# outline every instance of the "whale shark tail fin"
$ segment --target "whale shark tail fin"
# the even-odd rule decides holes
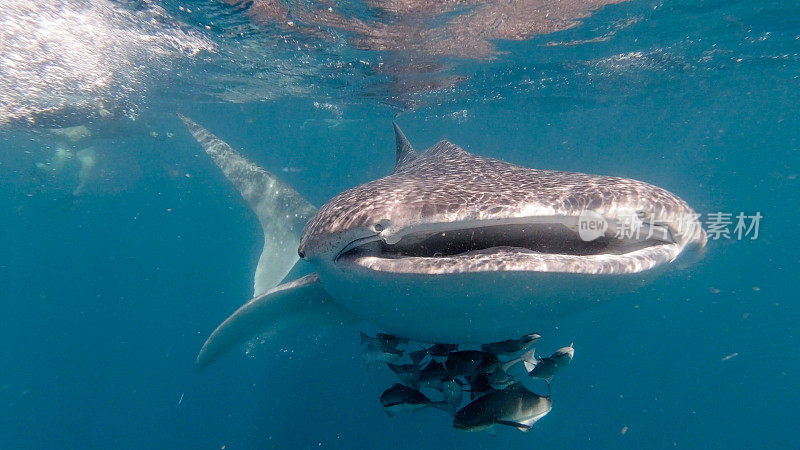
[[[179,116],[195,139],[236,188],[257,216],[264,234],[264,246],[255,273],[254,296],[259,296],[283,280],[298,260],[297,250],[303,227],[316,212],[316,208],[307,201],[296,191],[270,173],[245,158],[229,145],[189,118],[179,114]]]
[[[293,327],[309,325],[338,325],[350,323],[354,320],[350,313],[330,299],[320,285],[318,275],[313,273],[293,281],[282,284],[251,300],[238,309],[220,325],[213,332],[206,341],[197,357],[197,366],[203,368],[231,349],[247,341],[264,333],[276,333]]]

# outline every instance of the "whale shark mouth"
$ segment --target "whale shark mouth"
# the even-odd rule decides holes
[[[560,217],[546,218],[538,217],[508,221],[477,221],[428,224],[407,229],[389,239],[384,239],[377,235],[357,240],[344,247],[336,259],[339,264],[359,266],[373,270],[402,273],[421,273],[428,274],[497,271],[519,271],[593,273],[633,273],[652,268],[675,258],[680,251],[680,247],[674,240],[669,228],[656,226],[617,236],[612,231],[592,240],[582,239],[575,226],[576,220]]]

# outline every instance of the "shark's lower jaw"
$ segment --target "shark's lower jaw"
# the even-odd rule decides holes
[[[356,266],[375,271],[414,274],[451,274],[455,273],[517,271],[599,274],[620,274],[641,272],[671,261],[680,253],[681,247],[670,239],[657,239],[643,235],[620,238],[608,234],[591,241],[583,240],[577,232],[563,223],[563,219],[550,221],[539,219],[535,222],[527,223],[466,222],[461,225],[449,223],[446,231],[432,230],[429,225],[422,230],[407,230],[396,243],[390,244],[379,238],[359,240],[348,246],[336,258],[338,264]]]

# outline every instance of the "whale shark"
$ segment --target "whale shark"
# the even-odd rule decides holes
[[[262,224],[265,245],[256,270],[254,296],[213,331],[196,358],[203,367],[231,349],[259,335],[305,324],[340,324],[366,320],[389,334],[414,341],[462,344],[480,344],[510,339],[556,325],[568,315],[634,291],[670,267],[682,254],[704,248],[707,237],[693,209],[673,193],[642,181],[610,176],[526,168],[495,159],[475,155],[444,139],[419,154],[395,123],[396,163],[392,173],[339,194],[318,210],[284,182],[253,163],[190,118],[181,116],[191,134],[246,200]],[[300,259],[310,264],[315,272],[279,285]],[[591,224],[594,235],[588,237],[583,227]]]

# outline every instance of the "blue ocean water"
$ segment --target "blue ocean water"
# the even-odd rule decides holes
[[[797,448],[800,444],[797,278],[800,168],[800,5],[792,2],[634,0],[600,8],[573,28],[516,39],[492,39],[492,55],[401,53],[350,44],[352,30],[335,31],[336,38],[314,38],[253,18],[247,10],[213,2],[109,2],[106,6],[140,14],[158,9],[157,29],[132,27],[123,38],[108,30],[101,36],[177,52],[169,61],[132,56],[111,69],[145,74],[93,92],[108,111],[99,115],[96,101],[69,103],[81,89],[70,89],[62,111],[33,89],[18,98],[6,84],[0,94],[9,108],[0,124],[0,195],[3,237],[0,252],[0,361],[0,448],[675,448]],[[472,152],[531,167],[615,175],[647,181],[678,194],[700,213],[762,214],[758,238],[711,240],[702,260],[670,271],[629,298],[579,313],[540,331],[543,352],[574,342],[575,358],[553,383],[553,410],[527,434],[505,427],[495,435],[455,431],[448,416],[434,409],[386,418],[377,398],[395,379],[385,367],[363,368],[357,328],[292,330],[227,356],[204,371],[195,370],[194,357],[211,330],[252,294],[252,276],[261,248],[261,228],[244,201],[185,130],[175,113],[185,113],[319,205],[344,190],[389,173],[394,163],[393,119],[420,150],[445,137]],[[70,141],[47,129],[87,124],[93,136]],[[364,20],[374,14],[367,4],[336,6]],[[197,53],[167,43],[197,38]],[[392,73],[393,58],[425,62],[424,67],[405,62]],[[55,2],[55,16],[68,9]],[[83,72],[69,83],[81,86]],[[110,67],[101,57],[97,69]]]

